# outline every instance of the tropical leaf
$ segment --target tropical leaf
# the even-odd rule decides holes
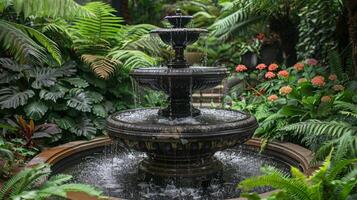
[[[89,86],[88,82],[87,81],[83,79],[78,77],[73,77],[75,78],[67,78],[61,79],[76,87],[81,88],[85,88]]]
[[[17,107],[25,105],[29,99],[35,95],[34,91],[30,90],[21,91],[16,87],[7,87],[9,88],[4,88],[0,89],[0,104],[2,109],[11,108],[17,108]]]
[[[47,62],[47,58],[46,53],[44,48],[39,45],[34,41],[26,34],[6,21],[0,19],[0,43],[3,49],[7,51],[12,55],[13,55],[16,60],[21,63],[26,63],[41,64]]]
[[[32,77],[36,79],[32,82],[31,86],[36,89],[39,89],[43,87],[49,87],[55,85],[56,82],[58,77],[62,77],[63,75],[60,70],[58,70],[54,68],[39,68],[37,67],[30,71],[30,77]]]
[[[90,98],[92,103],[99,103],[104,99],[103,95],[97,92],[92,91],[88,91],[87,93],[86,91],[86,95]]]
[[[32,38],[33,38],[47,50],[53,58],[59,65],[62,64],[62,56],[57,44],[46,36],[40,32],[30,27],[19,24],[14,23],[10,23],[14,26],[21,30]]]
[[[90,112],[92,107],[91,105],[92,103],[91,98],[87,96],[86,92],[83,91],[79,89],[74,89],[70,91],[69,97],[67,103],[68,106],[77,110],[84,112]]]
[[[27,116],[32,119],[37,120],[41,119],[46,113],[48,110],[48,108],[43,102],[35,101],[26,105],[24,108],[25,111]]]
[[[90,119],[84,117],[78,121],[77,122],[75,127],[74,128],[74,132],[79,136],[83,136],[90,139],[94,137],[96,133],[97,130],[94,125],[91,121]]]
[[[93,105],[93,109],[92,111],[96,116],[104,118],[108,116],[108,115],[107,111],[106,111],[104,106],[100,104],[95,104],[97,105]]]
[[[75,120],[67,116],[62,117],[58,115],[50,115],[49,120],[58,125],[61,129],[68,130],[73,130],[76,125],[76,124]]]
[[[56,85],[52,87],[48,90],[44,89],[41,90],[39,94],[40,98],[46,100],[50,100],[54,102],[56,102],[58,99],[63,98],[68,90],[68,89],[58,84],[56,84]]]

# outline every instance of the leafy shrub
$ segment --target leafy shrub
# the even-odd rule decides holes
[[[89,71],[73,62],[69,62],[60,67],[56,68],[44,67],[40,68],[27,65],[21,65],[9,59],[0,59],[0,69],[4,78],[0,84],[0,105],[2,115],[11,115],[15,113],[21,114],[36,121],[43,122],[51,122],[56,124],[66,132],[72,133],[78,136],[82,136],[88,138],[92,138],[103,129],[103,122],[109,113],[126,108],[131,104],[132,100],[125,97],[131,94],[129,82],[125,79],[125,75],[109,81],[105,81],[98,78]],[[117,84],[120,81],[123,85]]]

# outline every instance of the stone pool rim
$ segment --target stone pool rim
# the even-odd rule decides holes
[[[67,143],[54,147],[46,149],[41,152],[28,162],[26,166],[31,167],[43,163],[47,163],[53,166],[60,162],[62,160],[70,156],[80,153],[84,151],[101,147],[112,144],[112,140],[108,137],[99,137],[88,141],[86,140],[75,141]],[[316,169],[315,167],[311,167],[309,163],[313,158],[313,153],[309,150],[303,147],[296,144],[284,142],[271,142],[265,147],[266,152],[271,152],[266,155],[277,157],[283,161],[287,162],[288,164],[297,163],[302,172],[307,175],[311,175]],[[75,200],[97,200],[97,198],[90,197],[78,192],[72,192],[68,194],[68,199]],[[256,138],[254,138],[247,141],[244,145],[252,146],[258,148],[260,148],[262,141]],[[270,194],[275,191],[272,191],[260,194],[261,197],[266,196]],[[125,199],[111,197],[108,199],[117,200],[123,200]],[[242,200],[246,198],[234,198],[234,200]]]

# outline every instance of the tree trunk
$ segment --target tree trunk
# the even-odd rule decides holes
[[[357,76],[357,1],[355,0],[346,0],[346,4],[349,14],[349,29],[350,37],[352,44],[352,56],[354,67],[354,73],[356,78]]]
[[[113,8],[115,8],[117,11],[117,16],[123,17],[123,18],[127,24],[130,24],[131,22],[131,18],[129,8],[129,0],[111,0],[111,4]]]

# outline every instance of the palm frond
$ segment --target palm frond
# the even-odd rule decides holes
[[[28,63],[39,64],[47,62],[47,58],[46,53],[44,48],[39,45],[34,41],[26,34],[11,24],[3,20],[0,20],[0,44],[4,50],[8,51],[12,55],[13,55],[16,60],[21,63]]]
[[[31,28],[32,27],[25,26],[21,24],[11,23],[11,24],[24,32],[32,38],[33,38],[47,50],[56,62],[60,65],[62,64],[62,56],[57,44],[46,36],[40,32],[35,29]]]

